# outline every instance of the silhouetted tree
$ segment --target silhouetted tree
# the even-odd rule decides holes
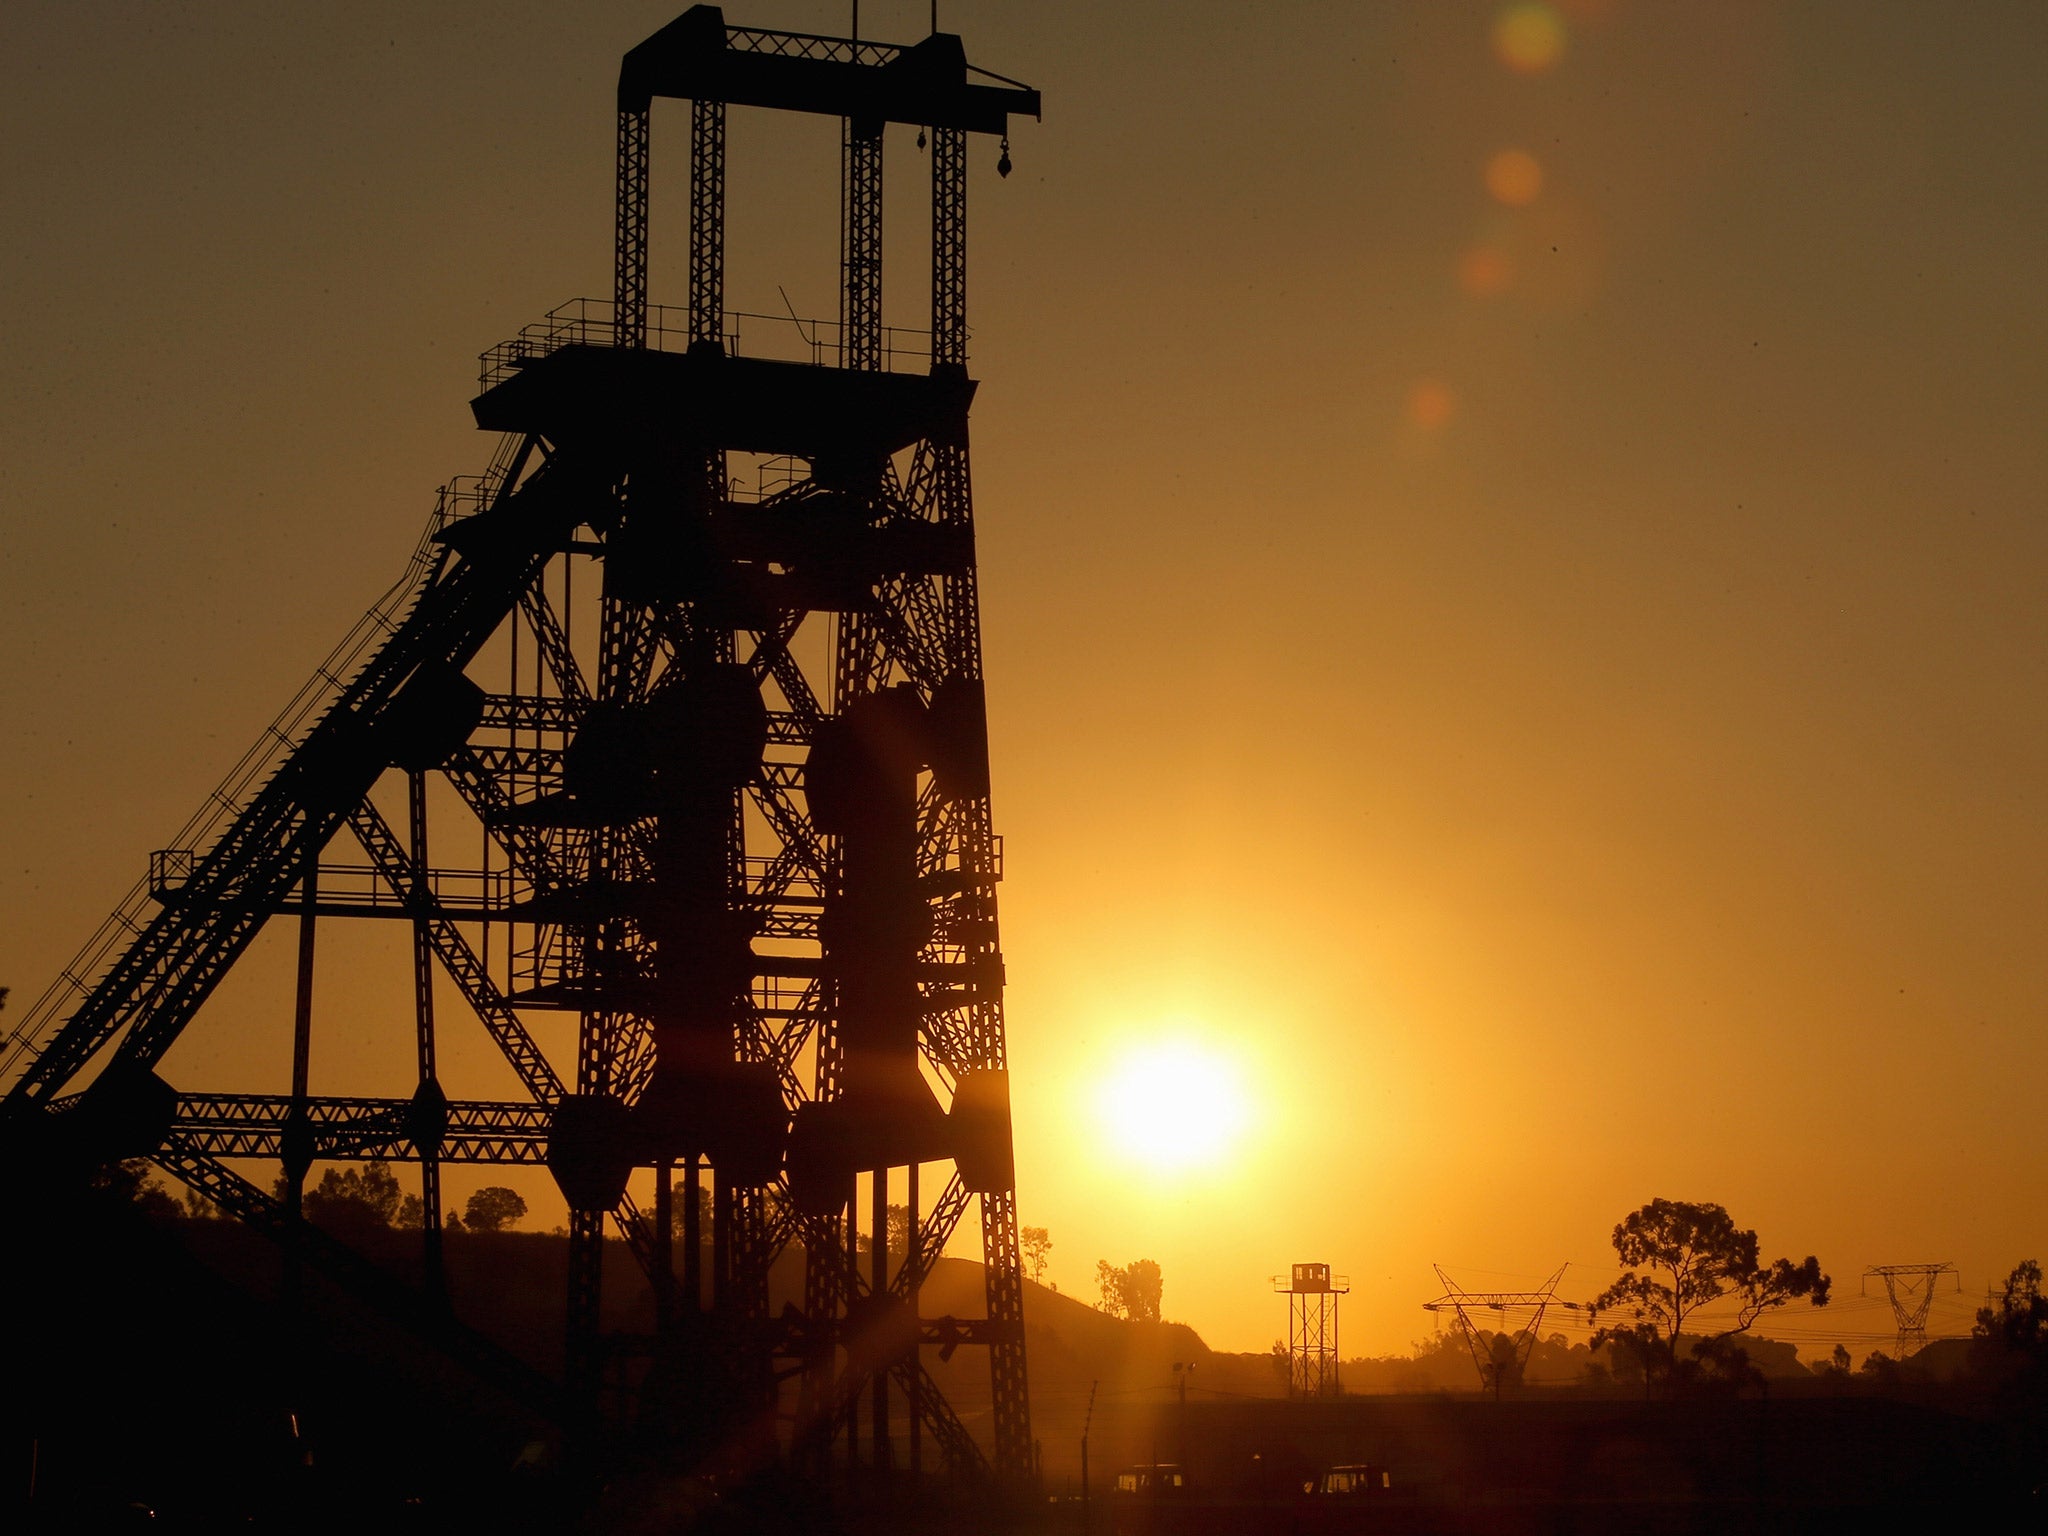
[[[167,1186],[153,1176],[153,1171],[147,1159],[132,1159],[103,1166],[93,1173],[89,1182],[91,1190],[103,1198],[136,1207],[142,1214],[156,1221],[176,1219],[184,1215],[183,1207]]]
[[[1503,1330],[1494,1333],[1488,1346],[1486,1363],[1482,1371],[1484,1383],[1498,1400],[1506,1390],[1519,1389],[1522,1378],[1522,1368],[1517,1352],[1517,1341],[1515,1335]]]
[[[2016,1386],[2031,1394],[2048,1393],[2048,1298],[2042,1294],[2042,1268],[2036,1260],[2022,1260],[2009,1274],[1996,1301],[1978,1310],[1972,1332],[1971,1361],[1974,1370],[2000,1383]]]
[[[1611,1385],[1628,1388],[1645,1387],[1650,1377],[1644,1345],[1632,1332],[1588,1341],[1593,1360],[1588,1368],[1590,1384],[1601,1386]],[[1653,1339],[1648,1347],[1651,1353],[1657,1352],[1659,1342]]]
[[[317,1185],[304,1191],[304,1215],[330,1233],[342,1237],[390,1227],[399,1215],[402,1196],[395,1177],[383,1161],[372,1159],[360,1169],[326,1169]],[[287,1183],[281,1175],[273,1187],[273,1195],[281,1201],[287,1197]]]
[[[714,1198],[711,1190],[701,1182],[697,1188],[699,1245],[709,1246],[713,1240],[714,1220]],[[670,1223],[671,1239],[681,1241],[685,1228],[685,1207],[687,1196],[687,1185],[683,1179],[677,1178],[671,1181]],[[771,1199],[779,1196],[779,1190],[770,1185],[768,1194]]]
[[[1141,1259],[1123,1267],[1110,1266],[1106,1260],[1098,1261],[1097,1277],[1102,1298],[1101,1309],[1111,1315],[1129,1320],[1156,1322],[1160,1320],[1163,1283],[1159,1267],[1155,1261]]]
[[[1738,1228],[1722,1205],[1656,1199],[1624,1218],[1613,1231],[1613,1243],[1626,1272],[1592,1303],[1592,1314],[1621,1310],[1631,1321],[1599,1328],[1593,1345],[1612,1344],[1618,1355],[1634,1354],[1642,1360],[1648,1381],[1678,1386],[1696,1382],[1739,1385],[1749,1380],[1747,1354],[1726,1341],[1748,1330],[1766,1312],[1802,1296],[1818,1307],[1828,1303],[1830,1281],[1811,1255],[1798,1265],[1783,1257],[1765,1265],[1759,1262],[1756,1233]],[[1699,1308],[1727,1298],[1737,1301],[1736,1319],[1729,1327],[1705,1338],[1686,1361],[1678,1358],[1678,1340],[1686,1322]]]
[[[1291,1349],[1286,1341],[1276,1339],[1269,1352],[1269,1363],[1282,1385],[1291,1389],[1293,1377],[1293,1359]]]
[[[465,1204],[464,1217],[467,1230],[479,1232],[497,1232],[513,1226],[528,1213],[527,1203],[516,1191],[500,1186],[486,1186],[475,1191]]]
[[[1973,1330],[1973,1338],[1990,1341],[2012,1352],[2036,1351],[2048,1343],[2048,1297],[2042,1296],[2042,1269],[2037,1261],[2030,1259],[2021,1261],[2008,1275],[1997,1303],[1978,1309]]]
[[[891,1204],[886,1207],[887,1253],[900,1258],[907,1250],[909,1221],[907,1205]],[[872,1254],[872,1232],[860,1231],[855,1236],[856,1251],[865,1254]],[[707,1213],[702,1230],[705,1242],[710,1241],[710,1218]]]
[[[1675,1380],[1690,1391],[1712,1395],[1735,1395],[1746,1389],[1762,1387],[1766,1379],[1762,1371],[1751,1360],[1747,1350],[1725,1334],[1703,1340],[1697,1344],[1688,1360],[1679,1363]]]
[[[1023,1227],[1020,1233],[1020,1245],[1024,1262],[1028,1266],[1033,1282],[1042,1284],[1048,1256],[1052,1243],[1046,1227]]]

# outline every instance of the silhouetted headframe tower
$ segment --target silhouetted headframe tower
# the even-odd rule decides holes
[[[632,1397],[642,1427],[724,1458],[1029,1473],[1031,1461],[1010,1129],[967,438],[965,207],[969,134],[1006,138],[1010,115],[1039,113],[1037,92],[968,66],[959,38],[940,33],[908,46],[736,28],[698,5],[626,54],[619,79],[616,289],[610,306],[579,300],[486,355],[476,421],[506,436],[487,475],[449,487],[407,579],[356,633],[10,1042],[10,1128],[84,1160],[145,1155],[361,1297],[410,1319],[474,1366],[591,1422]],[[842,121],[842,299],[837,326],[730,314],[724,307],[725,122],[729,106],[822,114]],[[439,1305],[439,1169],[448,1162],[548,1164],[570,1205],[567,1383],[550,1389]],[[318,928],[337,918],[391,919],[410,926],[418,1087],[408,1100],[311,1093]],[[155,1067],[270,916],[298,925],[292,1084],[270,1094],[212,1094],[160,1078]],[[420,1163],[428,1289],[413,1293],[300,1219],[311,1164],[372,1156]],[[930,334],[884,330],[881,303],[883,137],[891,123],[929,139],[933,202]],[[649,108],[664,96],[691,102],[688,307],[648,304]],[[437,1076],[436,970],[450,977],[525,1089],[514,1101],[451,1100]],[[920,1279],[977,1206],[988,1281],[985,1317],[921,1317]],[[603,1336],[598,1323],[606,1224],[627,1240],[657,1299],[652,1349]],[[968,1434],[922,1360],[985,1348],[993,1400],[991,1456]],[[770,1309],[770,1265],[801,1248],[803,1301]],[[741,326],[800,336],[797,361],[744,353]],[[574,1019],[573,1063],[544,1048],[538,1009]],[[909,1212],[891,1249],[889,1205]]]

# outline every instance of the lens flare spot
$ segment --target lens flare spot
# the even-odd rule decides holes
[[[1531,75],[1547,72],[1558,63],[1564,51],[1566,36],[1565,23],[1551,5],[1542,3],[1521,3],[1507,6],[1497,14],[1492,31],[1492,43],[1496,56],[1503,65],[1517,73]]]
[[[1475,297],[1491,297],[1503,292],[1513,284],[1515,267],[1507,253],[1492,245],[1479,245],[1467,249],[1460,258],[1458,266],[1458,282],[1464,292]]]
[[[1521,149],[1510,148],[1499,151],[1488,160],[1483,174],[1487,190],[1499,202],[1510,207],[1525,207],[1536,201],[1543,191],[1545,180],[1542,164],[1531,154]]]
[[[1425,432],[1434,433],[1446,427],[1456,413],[1457,400],[1450,388],[1439,379],[1426,378],[1416,382],[1410,389],[1405,408],[1406,418],[1411,425]]]

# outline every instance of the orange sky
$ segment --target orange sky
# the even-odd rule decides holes
[[[1024,1214],[1053,1232],[1052,1278],[1086,1291],[1097,1259],[1160,1261],[1168,1311],[1221,1347],[1263,1348],[1285,1325],[1265,1278],[1300,1258],[1352,1275],[1347,1344],[1391,1350],[1426,1332],[1437,1260],[1478,1286],[1578,1263],[1568,1294],[1605,1284],[1612,1222],[1651,1195],[1722,1201],[1775,1252],[1817,1252],[1841,1284],[1868,1264],[1953,1258],[1972,1292],[2047,1245],[2048,1159],[2041,1156],[2048,755],[2044,406],[2048,406],[2048,104],[2037,87],[2048,9],[1701,0],[1524,5],[945,3],[973,58],[1043,89],[1048,120],[1018,132],[1007,182],[978,147],[972,216],[976,479]],[[674,5],[11,6],[0,20],[8,236],[0,256],[0,510],[7,528],[0,978],[25,1007],[352,620],[398,574],[440,481],[482,468],[491,444],[468,424],[475,354],[570,295],[608,292],[616,58],[673,8]],[[731,304],[833,311],[833,131],[787,134],[735,117]],[[1134,1172],[1099,1124],[1088,1084],[1135,1039],[1196,1039],[1237,1065],[1249,1102],[1239,1158],[1174,1181]],[[679,125],[657,122],[656,300],[678,301]],[[728,17],[798,30],[841,31],[842,5],[758,0]],[[221,1003],[283,1021],[284,968],[261,959]],[[250,1037],[189,1048],[193,1079],[270,1060]],[[869,0],[867,32],[920,36],[925,0]],[[901,261],[888,318],[921,325],[923,269]],[[348,1016],[324,1065],[370,1054],[371,1024]],[[893,139],[891,172],[908,200],[923,166]]]

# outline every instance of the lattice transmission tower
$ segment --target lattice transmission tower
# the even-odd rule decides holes
[[[347,641],[8,1043],[3,1118],[48,1161],[147,1157],[329,1278],[600,1439],[625,1416],[725,1461],[1029,1475],[1031,1460],[996,898],[968,451],[966,209],[969,136],[1006,139],[1012,115],[1039,113],[1036,91],[969,66],[959,37],[936,32],[911,46],[741,28],[698,5],[625,54],[619,78],[615,294],[574,302],[486,354],[475,420],[504,438],[486,474],[447,487],[405,579]],[[813,325],[724,308],[725,119],[732,106],[837,118],[842,154],[841,312]],[[546,1164],[570,1207],[565,1379],[551,1383],[456,1320],[440,1299],[440,1170],[451,1163]],[[408,1098],[314,1094],[320,935],[360,919],[409,936]],[[296,929],[290,1080],[267,1093],[221,1093],[159,1075],[158,1065],[271,918]],[[426,1287],[414,1292],[303,1219],[313,1165],[374,1157],[418,1165]],[[929,153],[932,203],[930,332],[885,329],[881,306],[884,137]],[[657,98],[690,102],[688,305],[648,303],[649,121]],[[975,1215],[987,1272],[984,1316],[922,1316],[920,1286],[950,1238]],[[622,1340],[599,1328],[607,1226],[624,1239],[653,1296],[654,1337]],[[474,1098],[440,1080],[448,1032],[481,1026],[521,1091]],[[990,1410],[977,1440],[925,1364],[963,1347],[986,1351]],[[460,993],[468,1018],[436,1016],[436,993]],[[799,1295],[769,1296],[800,1255]]]
[[[1423,1307],[1434,1314],[1451,1313],[1476,1368],[1483,1388],[1500,1397],[1505,1387],[1520,1383],[1540,1334],[1540,1325],[1547,1310],[1553,1306],[1572,1311],[1584,1310],[1581,1304],[1558,1299],[1555,1293],[1569,1265],[1564,1265],[1535,1290],[1476,1292],[1459,1287],[1439,1265],[1434,1266],[1446,1293]],[[1498,1324],[1488,1341],[1473,1314],[1490,1311]],[[1526,1321],[1509,1331],[1514,1314],[1526,1314]]]
[[[1960,1274],[1952,1263],[1872,1266],[1864,1272],[1861,1293],[1866,1294],[1870,1278],[1881,1278],[1898,1327],[1896,1359],[1903,1360],[1927,1345],[1927,1322],[1940,1277],[1944,1274],[1954,1276],[1956,1292],[1961,1290]]]

